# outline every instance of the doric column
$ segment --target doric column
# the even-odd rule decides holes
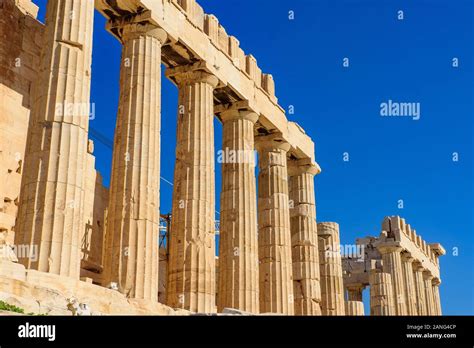
[[[214,127],[213,92],[218,83],[217,78],[203,71],[186,70],[174,76],[179,86],[179,102],[176,157],[170,239],[167,304],[172,307],[207,313],[216,311],[215,298],[216,291],[215,276],[215,200]]]
[[[427,315],[426,299],[425,294],[424,284],[423,277],[423,271],[424,269],[420,261],[413,261],[413,270],[415,287],[417,304],[417,311],[418,315]]]
[[[157,301],[158,291],[158,274],[159,204],[161,98],[161,47],[167,36],[163,30],[147,23],[129,23],[121,27],[122,54],[120,98],[115,134],[107,229],[107,246],[105,260],[104,286],[116,282],[120,291],[129,297]]]
[[[365,287],[365,285],[361,283],[354,283],[356,284],[351,284],[346,286],[347,294],[347,301],[362,301],[363,299],[363,291]]]
[[[260,313],[280,313],[294,315],[294,301],[292,272],[291,239],[289,211],[288,181],[287,164],[287,153],[291,146],[282,140],[278,134],[256,137],[256,146],[259,152],[258,203],[258,223],[259,233],[258,237],[259,251]]]
[[[288,160],[288,166],[289,182],[290,216],[293,271],[293,281],[295,301],[295,315],[321,315],[321,310],[320,306],[321,298],[318,241],[316,218],[315,191],[314,190],[314,176],[320,173],[320,168],[309,159],[301,160]]]
[[[377,248],[382,255],[383,265],[383,272],[391,274],[391,279],[393,287],[393,293],[395,301],[395,309],[397,315],[407,315],[405,295],[405,288],[401,258],[401,254],[402,248],[395,242],[385,242],[377,246]]]
[[[413,272],[413,264],[414,258],[408,253],[402,253],[401,256],[403,272],[403,277],[405,285],[405,297],[406,301],[407,315],[411,315],[413,316],[418,314],[416,300],[416,293],[414,277]]]
[[[441,282],[438,278],[434,278],[432,282],[433,289],[432,287],[433,294],[433,298],[435,310],[435,315],[442,315],[441,305],[439,289]]]
[[[80,270],[80,238],[85,228],[83,213],[86,160],[90,111],[90,92],[91,64],[94,0],[57,0],[48,2],[42,52],[38,80],[34,89],[31,116],[29,125],[18,217],[16,227],[16,244],[29,245],[38,248],[37,259],[24,258],[19,260],[28,268],[78,279]]]
[[[362,301],[346,301],[345,304],[345,315],[348,316],[364,316],[364,305]]]
[[[317,224],[320,270],[321,298],[321,309],[322,315],[345,315],[344,291],[343,280],[342,262],[340,250],[339,225],[333,222],[323,222]]]
[[[219,262],[218,311],[221,312],[225,308],[233,308],[252,313],[259,313],[258,255],[256,189],[254,137],[254,125],[258,118],[257,114],[247,111],[240,111],[236,109],[231,109],[221,113],[221,117],[223,124],[222,178],[219,254]]]
[[[395,300],[394,302],[393,288],[391,278],[391,274],[378,271],[379,270],[371,270],[369,275],[370,293],[370,307],[371,315],[378,316],[387,316],[396,315],[396,311],[394,306]]]
[[[436,311],[435,307],[433,291],[432,283],[433,277],[429,271],[424,271],[423,274],[424,287],[425,293],[426,307],[427,311],[426,315],[436,315]]]

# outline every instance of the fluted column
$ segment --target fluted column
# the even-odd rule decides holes
[[[320,168],[309,159],[304,159],[300,160],[288,160],[289,187],[290,209],[291,241],[292,246],[293,280],[295,303],[295,315],[321,315],[321,310],[320,306],[321,298],[318,242],[314,182],[314,176],[320,172]]]
[[[417,304],[417,311],[418,315],[427,315],[426,299],[424,286],[423,275],[423,269],[422,263],[416,260],[413,264],[413,270],[415,287]]]
[[[406,302],[407,314],[413,316],[418,314],[416,300],[416,293],[414,277],[413,272],[413,264],[414,258],[408,253],[402,253],[401,258],[402,261],[403,275],[405,287],[405,296]]]
[[[294,315],[294,302],[292,270],[291,240],[289,208],[287,161],[287,153],[290,148],[289,144],[281,140],[278,134],[266,136],[261,136],[256,139],[256,144],[259,154],[258,201],[258,225],[259,233],[258,237],[259,251],[260,313],[280,313]]]
[[[39,75],[32,94],[32,107],[26,147],[24,173],[22,180],[18,217],[16,227],[16,244],[31,245],[38,248],[38,259],[23,258],[19,260],[28,268],[79,279],[80,263],[80,237],[85,227],[83,215],[84,205],[85,170],[88,138],[92,42],[94,7],[94,0],[52,0],[48,1]]]
[[[433,277],[429,271],[424,271],[423,274],[424,287],[425,293],[426,307],[427,311],[427,315],[436,315],[436,311],[435,307],[433,291],[432,283]]]
[[[401,258],[401,254],[402,248],[396,243],[385,242],[377,246],[377,248],[382,255],[383,265],[383,272],[391,274],[391,279],[393,287],[393,293],[395,301],[396,315],[406,315],[407,313],[405,295],[405,288]]]
[[[364,316],[364,305],[362,301],[346,301],[345,304],[345,315],[348,316]]]
[[[432,282],[433,290],[432,288],[433,294],[433,298],[435,310],[435,315],[442,315],[441,305],[439,289],[441,282],[439,279],[435,278],[434,278]]]
[[[317,224],[319,256],[320,267],[321,301],[321,309],[322,315],[344,315],[345,311],[343,278],[342,263],[340,248],[339,224],[331,222],[323,222]]]
[[[215,271],[215,198],[214,129],[213,92],[218,83],[217,78],[203,71],[186,71],[174,76],[179,86],[179,104],[177,132],[177,142],[170,241],[167,302],[170,307],[186,309],[195,312],[216,312],[215,297],[216,292]]]
[[[380,272],[376,270],[371,270],[369,275],[370,291],[370,307],[371,315],[378,316],[387,316],[396,315],[396,311],[394,305],[395,301],[394,298],[392,282],[390,273]]]
[[[157,301],[158,289],[158,274],[159,204],[161,97],[161,47],[167,36],[163,30],[147,23],[130,23],[121,27],[121,39],[123,44],[120,83],[120,94],[118,114],[116,124],[107,227],[107,247],[105,259],[105,284],[117,283],[120,291],[129,297]]]
[[[259,116],[252,112],[231,109],[220,114],[223,124],[222,179],[220,226],[219,261],[218,311],[221,312],[225,308],[233,308],[252,313],[259,313],[258,257],[256,187],[255,168],[254,125]]]
[[[347,294],[347,301],[362,301],[363,299],[363,291],[365,287],[365,285],[361,283],[357,283],[355,284],[351,284],[346,286]]]

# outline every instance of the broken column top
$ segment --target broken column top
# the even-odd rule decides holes
[[[339,238],[339,224],[334,222],[319,222],[321,223],[317,223],[317,228],[318,236],[325,237],[335,237]]]

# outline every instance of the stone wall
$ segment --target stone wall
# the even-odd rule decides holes
[[[94,146],[93,142],[89,141],[86,170],[88,174],[85,178],[86,182],[85,185],[84,216],[85,222],[84,233],[81,238],[81,276],[91,278],[95,284],[101,284],[101,275],[102,271],[105,235],[107,207],[108,201],[108,190],[102,185],[102,176],[95,169],[95,157],[93,156]]]
[[[35,19],[38,9],[31,1],[7,0],[1,0],[0,6],[0,147],[0,239],[12,245],[14,238],[13,229],[17,212],[18,197],[20,190],[21,177],[30,109],[30,94],[32,83],[36,77],[40,51],[42,31],[42,25]]]
[[[34,82],[37,78],[44,25],[36,19],[38,7],[29,0],[1,0],[0,5],[0,162],[0,245],[5,243],[10,245],[14,244],[14,228],[18,207],[18,202],[30,111],[32,101],[30,97]],[[105,213],[108,201],[108,191],[102,184],[102,178],[95,168],[95,158],[93,154],[93,143],[90,141],[87,158],[85,206],[84,217],[84,233],[81,239],[82,247],[82,263],[83,275],[91,278],[98,283],[102,264],[103,242],[105,227]]]

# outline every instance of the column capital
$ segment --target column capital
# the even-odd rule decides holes
[[[430,271],[426,270],[423,273],[423,279],[426,280],[432,280],[434,278]]]
[[[432,280],[432,285],[435,286],[439,286],[441,284],[441,280],[438,278],[434,277]]]
[[[214,75],[202,70],[188,70],[173,76],[179,86],[187,85],[194,83],[206,83],[210,85],[214,88],[218,86],[219,80]]]
[[[337,236],[339,235],[339,224],[334,222],[320,222],[318,223],[317,224],[317,231],[318,237],[327,238]]]
[[[230,108],[226,110],[221,112],[220,115],[222,122],[224,123],[228,121],[243,119],[241,120],[247,120],[253,123],[254,124],[258,121],[259,115],[256,113],[250,110],[242,110],[238,108]]]
[[[291,147],[289,143],[285,140],[280,132],[275,132],[277,133],[273,133],[266,135],[260,135],[255,137],[255,148],[259,151],[278,149],[288,152]]]
[[[123,24],[120,28],[121,34],[121,39],[122,43],[135,39],[142,36],[147,36],[156,38],[163,45],[167,40],[168,35],[164,30],[152,24],[147,22],[143,22],[139,23],[132,22]]]
[[[206,62],[200,61],[193,64],[187,65],[183,65],[167,69],[165,73],[166,77],[175,81],[180,88],[181,86],[193,83],[199,83],[203,82],[208,84],[215,88],[219,85],[219,80],[214,74],[210,72]]]
[[[106,25],[107,30],[110,32],[124,44],[126,41],[137,38],[141,36],[149,36],[154,37],[160,41],[162,45],[167,41],[168,35],[162,28],[152,22],[152,18],[151,11],[143,11],[143,12],[130,15],[125,15],[121,17],[109,20]]]
[[[412,265],[414,270],[414,271],[421,272],[425,269],[424,268],[422,264],[423,263],[418,260],[414,260]]]
[[[400,244],[399,242],[393,241],[392,242],[388,242],[376,243],[375,245],[377,249],[381,254],[385,254],[397,252],[401,252],[403,249]]]
[[[402,261],[411,263],[415,261],[414,257],[412,257],[411,253],[407,252],[402,252],[401,257]]]
[[[314,176],[319,174],[322,171],[318,163],[312,161],[311,158],[305,158],[301,159],[288,159],[288,176],[294,176],[304,174],[310,174]]]

